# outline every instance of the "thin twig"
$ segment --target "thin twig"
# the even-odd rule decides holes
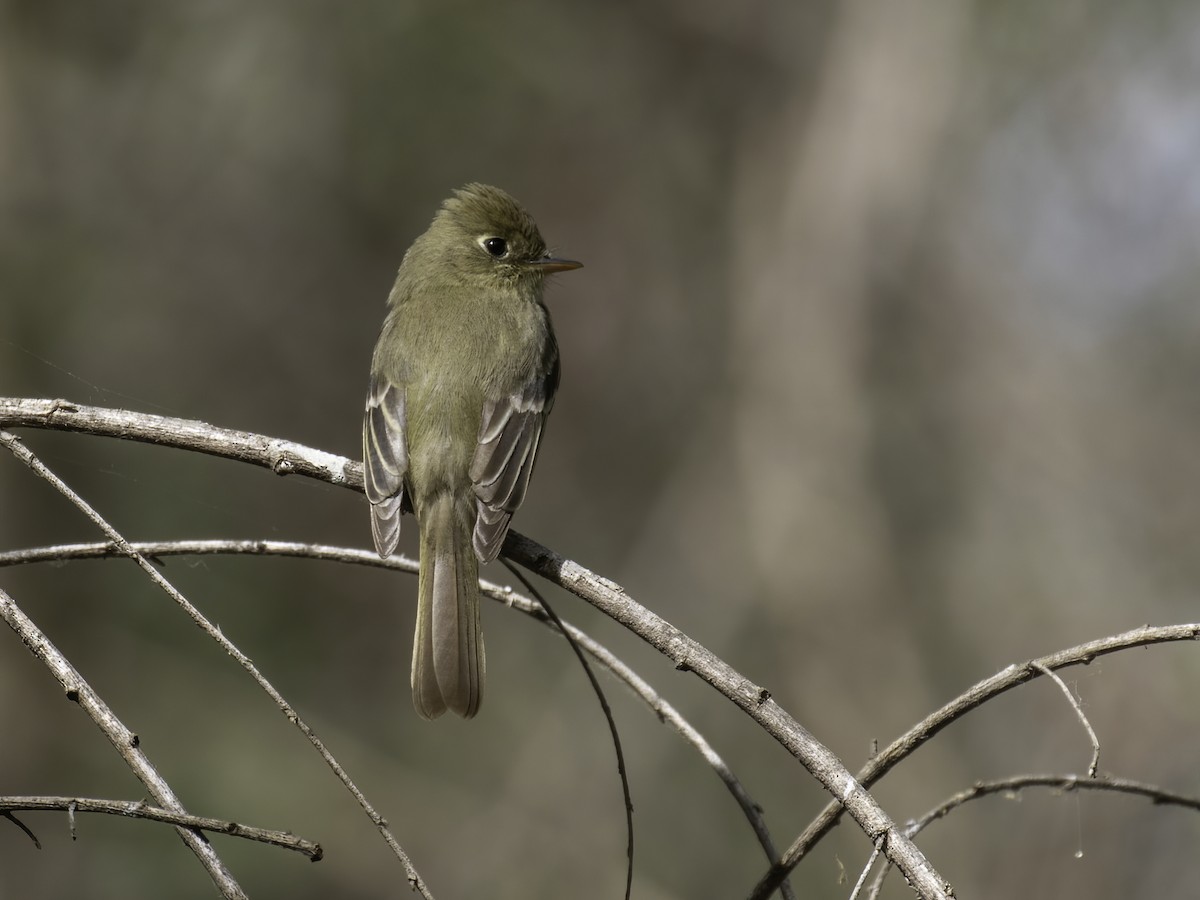
[[[211,638],[247,672],[283,713],[305,736],[330,768],[358,802],[404,867],[409,884],[427,900],[432,900],[432,895],[406,853],[390,830],[386,821],[375,809],[311,728],[241,650],[216,627],[102,516],[47,467],[14,436],[5,431],[0,431],[0,443],[6,446],[23,462],[66,497],[92,521],[121,553],[129,557]]]
[[[959,806],[976,799],[1000,793],[1013,792],[1032,787],[1044,787],[1068,792],[1082,790],[1128,794],[1147,798],[1157,805],[1178,806],[1200,812],[1200,796],[1183,794],[1139,781],[1110,776],[1082,777],[1071,774],[1032,774],[977,782],[972,787],[952,795],[906,827],[906,831],[913,837],[931,823],[945,816]]]
[[[777,862],[779,856],[765,821],[761,807],[750,795],[732,770],[701,733],[648,683],[604,646],[572,624],[564,622],[567,632],[583,649],[642,700],[661,722],[669,725],[697,751],[723,782],[743,812],[765,852],[769,863]],[[155,559],[183,555],[272,555],[314,559],[369,566],[417,573],[418,562],[399,555],[382,559],[374,551],[325,545],[269,540],[218,539],[142,542],[132,544],[140,554]],[[110,558],[121,553],[108,541],[82,544],[67,544],[0,552],[0,567],[39,562],[58,562],[76,559]],[[498,584],[481,579],[482,592],[501,604],[515,608],[554,630],[555,626],[537,602]],[[784,900],[795,900],[795,894],[788,880],[780,884]]]
[[[1097,657],[1140,646],[1200,639],[1200,622],[1167,626],[1145,626],[1119,634],[1091,641],[1020,664],[1014,664],[981,681],[913,726],[865,764],[856,777],[868,788],[947,726],[996,696],[1040,677],[1042,667],[1053,670],[1089,663]],[[781,863],[771,867],[750,893],[751,900],[765,900],[779,883],[840,820],[842,808],[830,802],[794,841],[785,853]]]
[[[632,892],[634,853],[633,805],[626,764],[619,733],[608,700],[582,650],[552,607],[517,567],[504,558],[502,562],[524,586],[537,601],[548,617],[567,641],[583,669],[604,713],[611,735],[620,779],[622,787],[625,810],[627,837],[627,870],[624,900],[630,900]]]
[[[690,670],[738,706],[800,762],[848,811],[872,843],[885,835],[884,852],[895,861],[916,892],[924,898],[948,898],[952,892],[948,884],[840,760],[774,700],[767,689],[750,681],[719,657],[656,614],[635,602],[620,586],[510,530],[503,548],[504,555],[582,598],[630,630],[674,662],[678,670]],[[193,421],[78,405],[66,401],[0,398],[0,427],[27,426],[99,434],[191,449],[266,466],[281,474],[304,474],[334,484],[362,490],[362,464],[297,445],[242,432],[234,432]]]
[[[945,817],[960,806],[977,799],[997,794],[1014,793],[1030,787],[1043,787],[1069,792],[1077,790],[1093,790],[1102,792],[1131,794],[1149,799],[1156,805],[1174,805],[1200,812],[1200,796],[1191,796],[1165,790],[1156,786],[1136,781],[1108,776],[1083,778],[1069,774],[1033,774],[1013,776],[1005,779],[976,782],[973,786],[952,795],[906,827],[907,834],[914,836],[935,821]],[[869,900],[877,898],[883,882],[892,865],[886,861],[875,879],[867,896]]]
[[[202,817],[146,805],[144,801],[117,801],[104,799],[45,796],[0,796],[0,816],[15,811],[66,811],[72,816],[78,811],[144,819],[199,830],[214,832],[272,845],[301,853],[316,863],[322,858],[323,852],[319,844],[282,831],[272,830],[209,817]]]
[[[884,853],[895,862],[918,895],[925,898],[948,898],[954,894],[947,881],[938,873],[912,841],[897,827],[859,781],[851,775],[839,758],[772,699],[769,691],[746,678],[723,660],[658,615],[637,603],[623,588],[515,532],[510,532],[503,547],[505,555],[584,599],[672,660],[679,671],[692,671],[745,712],[793,756],[843,805],[872,843],[884,838]],[[776,881],[768,895],[780,886]]]
[[[187,812],[167,782],[156,770],[140,747],[138,738],[116,715],[91,687],[81,675],[7,593],[0,589],[0,616],[21,639],[32,653],[43,662],[62,686],[68,699],[79,704],[98,726],[161,807],[180,813]],[[197,857],[227,900],[246,900],[245,894],[203,834],[191,828],[176,826],[176,832]]]
[[[1089,737],[1093,750],[1088,769],[1088,778],[1095,778],[1098,771],[1100,752],[1100,744],[1096,733],[1076,697],[1057,673],[1040,663],[1034,663],[1035,667],[1045,676],[1054,681],[1065,695]]]
[[[38,850],[43,849],[39,840],[32,830],[25,825],[21,820],[10,812],[0,812],[0,818],[5,818],[11,822],[24,833],[28,836]]]
[[[881,843],[877,841],[868,859],[862,870],[858,879],[848,899],[849,900],[856,900],[869,874],[880,855],[881,849]]]
[[[733,771],[702,734],[672,705],[658,694],[653,687],[603,645],[570,623],[564,623],[568,632],[578,644],[645,703],[660,721],[672,727],[686,741],[691,744],[722,781],[740,807],[764,850],[769,863],[778,860],[778,853],[764,819],[761,806],[751,797]],[[498,586],[482,582],[485,592],[497,599],[525,612],[538,619],[551,628],[555,627],[532,600]],[[784,900],[795,900],[795,893],[786,879],[780,887]]]

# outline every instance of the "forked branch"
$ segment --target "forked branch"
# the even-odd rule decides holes
[[[884,854],[895,863],[918,894],[926,898],[948,898],[952,893],[947,882],[847,769],[841,761],[771,698],[769,690],[750,681],[702,645],[638,603],[618,585],[512,531],[504,544],[504,555],[591,603],[669,658],[679,670],[691,671],[732,701],[791,753],[846,809],[874,844],[882,839]],[[304,474],[330,483],[362,490],[361,463],[285,441],[219,428],[200,422],[78,405],[64,401],[0,399],[0,428],[36,427],[121,437],[223,456],[265,466],[281,474]]]

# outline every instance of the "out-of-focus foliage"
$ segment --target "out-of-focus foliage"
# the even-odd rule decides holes
[[[588,265],[559,279],[551,294],[565,379],[520,529],[607,575],[758,681],[851,765],[976,679],[1017,660],[1143,623],[1196,619],[1200,536],[1200,256],[1200,9],[1188,2],[716,2],[191,2],[15,0],[0,4],[0,391],[195,417],[355,455],[369,354],[399,256],[452,188],[471,179],[497,183],[524,201],[554,247]],[[617,896],[623,877],[623,817],[605,726],[565,646],[517,615],[488,608],[489,697],[477,721],[420,723],[410,708],[407,680],[413,581],[298,560],[177,560],[165,572],[247,652],[311,721],[385,814],[438,897]],[[128,564],[94,563],[0,571],[0,580],[123,716],[193,812],[290,829],[326,845],[319,866],[271,849],[216,838],[251,896],[374,898],[408,894],[399,865],[304,742],[237,670]],[[1198,878],[1196,818],[1124,798],[1034,795],[982,802],[924,834],[922,845],[963,897],[1186,896]],[[180,453],[30,431],[27,442],[131,538],[261,537],[369,544],[362,497]],[[761,874],[762,855],[718,780],[647,713],[617,692],[640,828],[637,897],[741,897]],[[72,845],[63,817],[27,815],[45,850],[0,820],[0,896],[211,897],[212,885],[165,827],[86,817]],[[1103,743],[1102,769],[1197,793],[1196,650],[1182,646],[1128,654],[1069,674]],[[879,787],[880,800],[901,821],[976,779],[1032,770],[1083,771],[1088,743],[1057,689],[1038,683],[989,706],[943,734]],[[0,792],[141,797],[140,785],[14,637],[0,633]],[[559,612],[595,631],[678,703],[741,774],[785,845],[826,800],[798,766],[726,703],[569,598],[558,597]],[[87,524],[15,461],[0,459],[0,547],[96,538]],[[800,869],[796,884],[812,896],[843,896],[870,848],[847,824]]]

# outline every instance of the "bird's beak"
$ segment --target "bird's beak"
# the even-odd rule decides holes
[[[552,257],[548,255],[537,260],[532,261],[529,265],[546,274],[567,271],[581,268],[583,264],[577,261]]]

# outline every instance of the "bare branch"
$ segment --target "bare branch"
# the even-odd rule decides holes
[[[912,727],[864,765],[857,777],[867,788],[874,784],[895,766],[951,723],[996,696],[1039,677],[1043,668],[1053,670],[1089,663],[1097,657],[1140,646],[1200,639],[1200,622],[1158,627],[1146,626],[1065,649],[1022,664],[1014,664],[978,683]],[[751,900],[765,900],[784,877],[840,819],[843,810],[832,802],[795,840],[786,852],[781,863],[771,868],[760,880],[751,893]]]
[[[268,555],[331,561],[407,571],[416,574],[419,562],[400,555],[382,558],[374,551],[328,545],[271,540],[205,539],[201,540],[182,540],[130,542],[130,546],[137,552],[149,559],[177,556],[221,555]],[[0,568],[31,563],[110,558],[126,555],[117,545],[108,541],[98,542],[61,544],[17,550],[0,551]]]
[[[301,731],[366,813],[404,867],[410,885],[429,900],[433,898],[413,864],[389,828],[386,820],[375,809],[311,728],[241,650],[215,626],[140,553],[95,510],[46,466],[12,434],[0,429],[0,442],[37,474],[53,486],[95,523],[121,553],[129,557],[211,638],[246,671],[292,723]]]
[[[1005,779],[978,782],[971,787],[946,799],[905,829],[914,836],[934,821],[944,817],[958,807],[973,800],[999,793],[1015,792],[1030,787],[1045,787],[1067,792],[1083,790],[1128,794],[1145,797],[1157,805],[1174,805],[1200,812],[1200,796],[1180,794],[1143,782],[1110,776],[1082,777],[1071,774],[1033,774],[1013,776]]]
[[[751,682],[716,655],[653,612],[638,604],[618,585],[512,531],[503,545],[505,554],[584,599],[633,632],[675,663],[677,669],[693,672],[737,705],[794,756],[836,799],[856,821],[873,844],[884,837],[883,852],[896,863],[919,896],[944,898],[953,894],[948,883],[927,861],[919,849],[898,829],[870,794],[849,772],[838,758],[771,698],[770,691]],[[780,886],[776,881],[767,895]]]
[[[603,645],[570,623],[564,623],[569,634],[583,649],[642,700],[660,721],[671,726],[685,740],[691,744],[727,787],[752,827],[770,863],[776,861],[779,855],[766,825],[760,805],[751,797],[735,774],[702,734],[647,682]],[[242,540],[220,539],[140,542],[131,545],[140,553],[149,558],[189,555],[271,555],[324,560],[405,571],[416,574],[418,562],[400,555],[382,559],[374,551],[325,545],[269,540]],[[113,544],[106,542],[67,544],[0,552],[0,567],[39,562],[113,557],[122,554]],[[527,614],[551,629],[557,628],[537,602],[506,587],[481,579],[481,591],[493,600]],[[793,900],[795,895],[786,879],[780,887],[785,900]]]
[[[46,665],[62,686],[68,699],[79,704],[98,726],[142,783],[161,806],[174,812],[185,813],[185,809],[168,784],[156,770],[140,747],[138,737],[123,723],[36,625],[28,618],[7,593],[0,589],[0,616],[21,639],[32,653]],[[176,826],[177,833],[198,858],[227,900],[246,900],[246,895],[202,833],[191,828]]]
[[[690,670],[737,705],[796,758],[849,812],[873,843],[885,836],[884,853],[898,865],[916,892],[924,898],[945,898],[951,895],[950,886],[837,757],[774,701],[768,690],[750,681],[698,642],[635,601],[621,587],[511,530],[502,549],[506,556],[591,603],[672,660],[678,670]],[[308,448],[256,435],[219,429],[200,422],[78,405],[64,401],[0,399],[0,427],[28,426],[115,436],[189,449],[264,465],[282,474],[297,473],[361,490],[361,463]]]
[[[669,725],[697,750],[726,786],[746,816],[770,862],[778,860],[778,853],[764,819],[762,809],[749,794],[729,766],[696,728],[649,684],[604,646],[570,623],[564,623],[565,627],[579,645],[617,678],[623,682],[655,713],[659,720]],[[504,602],[506,598],[511,605],[542,621],[549,627],[554,627],[530,599],[483,581],[485,592]],[[785,900],[794,900],[794,892],[786,879],[780,887]]]
[[[280,475],[300,474],[333,484],[345,484],[362,490],[361,465],[348,459],[284,440],[218,427],[199,421],[140,413],[124,410],[79,405],[63,400],[0,398],[0,428],[32,427],[97,435],[192,450],[268,468]]]
[[[45,796],[0,796],[0,812],[25,811],[65,811],[73,816],[75,812],[90,812],[150,820],[197,830],[216,832],[280,847],[302,853],[312,861],[319,861],[324,854],[320,845],[287,832],[266,829],[208,817],[202,817],[146,805],[144,801],[119,801],[99,799]]]
[[[913,837],[933,822],[946,816],[959,807],[973,800],[1000,793],[1009,794],[1033,787],[1044,787],[1067,792],[1078,790],[1093,790],[1102,792],[1130,794],[1145,797],[1157,805],[1173,805],[1200,811],[1200,797],[1171,792],[1150,784],[1110,776],[1082,778],[1072,774],[1034,774],[1014,776],[998,780],[976,782],[972,787],[954,794],[909,825],[905,830]],[[869,900],[876,898],[891,867],[890,863],[885,863],[876,877],[868,894]]]

